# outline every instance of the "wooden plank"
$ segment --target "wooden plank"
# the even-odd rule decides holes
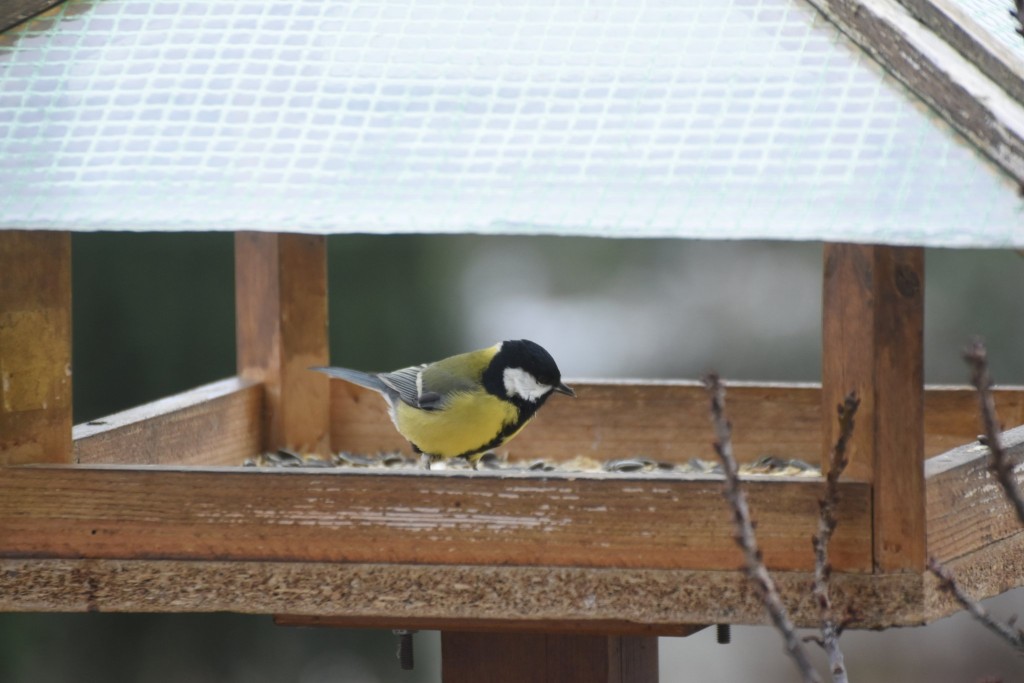
[[[308,371],[311,366],[325,365],[328,360],[326,252],[324,236],[241,232],[236,234],[236,306],[238,369],[240,377],[264,384],[266,394],[265,405],[264,449],[288,447],[305,452],[326,453],[328,448],[329,420],[328,380],[324,375]]]
[[[844,244],[826,244],[825,249],[823,323],[822,457],[824,461],[839,432],[834,408],[850,390],[855,390],[862,400],[850,446],[850,476],[873,482],[875,567],[880,571],[924,570],[925,549],[923,333],[923,249]]]
[[[0,322],[0,465],[36,462],[70,462],[72,457],[71,438],[72,408],[71,359],[71,263],[70,232],[22,231],[0,231]]]
[[[925,452],[927,459],[975,441],[976,437],[982,430],[976,389],[969,386],[926,386],[925,399]],[[1003,386],[992,389],[998,415],[1004,429],[1010,429],[1024,424],[1024,386]]]
[[[238,465],[259,452],[262,446],[263,390],[258,384],[238,378],[229,378],[77,426],[73,428],[75,461],[82,464],[189,465],[197,466]]]
[[[700,383],[689,381],[575,381],[571,382],[579,397],[576,401],[551,400],[529,426],[507,446],[498,450],[515,460],[548,459],[561,462],[579,456],[600,460],[641,456],[669,462],[685,462],[694,457],[713,459],[706,390]],[[728,383],[728,409],[734,428],[734,444],[739,462],[751,462],[764,455],[798,458],[817,464],[823,444],[821,417],[822,403],[820,384],[763,384],[732,382]],[[331,382],[331,441],[333,450],[366,453],[386,451],[411,452],[406,441],[394,430],[382,399],[373,392],[339,380]],[[937,455],[974,439],[978,432],[976,398],[971,387],[935,386],[925,391],[925,451],[928,456]],[[1024,424],[1024,387],[1004,387],[993,390],[1001,419],[1009,426]],[[867,470],[847,476],[864,481]]]
[[[717,478],[582,474],[563,476],[516,473],[331,472],[244,468],[143,468],[81,465],[10,468],[0,471],[0,527],[7,529],[0,555],[9,557],[233,559],[240,560],[439,563],[733,569],[742,561],[732,538],[732,523]],[[815,529],[820,482],[760,476],[748,479],[746,487],[767,564],[778,569],[810,569],[809,539]],[[837,570],[870,570],[870,488],[864,483],[848,483],[843,486],[839,529],[830,547]]]
[[[553,634],[444,633],[442,637],[442,680],[446,683],[476,683],[483,680],[495,683],[518,683],[522,681],[554,681],[570,683],[656,683],[658,679],[657,639],[648,637]]]
[[[818,419],[821,423],[818,463],[827,467],[829,453],[838,435],[836,408],[851,390],[856,390],[860,398],[855,427],[847,448],[850,460],[847,470],[849,478],[874,481],[874,424],[875,420],[874,363],[874,335],[875,319],[873,307],[874,281],[874,248],[869,245],[825,244],[824,252],[823,315],[822,319],[823,365],[822,371],[823,385]]]
[[[919,20],[953,47],[1019,102],[1024,102],[1024,64],[1016,54],[981,25],[954,0],[898,0]],[[1005,18],[1008,24],[1013,19]]]
[[[920,248],[875,247],[875,275],[874,298],[875,313],[874,414],[874,438],[873,491],[875,566],[880,571],[920,571],[926,560],[926,539],[924,463],[924,334],[924,250]]]
[[[498,683],[509,681],[548,681],[545,652],[545,634],[488,634],[452,633],[442,635],[441,659],[442,663],[441,679],[443,683],[476,683],[480,681],[491,681]]]
[[[7,31],[36,16],[48,11],[56,11],[57,7],[66,0],[5,0],[0,5],[0,33]]]
[[[478,620],[499,618],[511,624],[524,621],[541,630],[545,622],[625,621],[653,625],[704,623],[764,624],[769,623],[755,588],[738,569],[724,571],[367,563],[0,558],[0,610],[43,612],[237,612],[266,615],[296,610],[306,615],[375,617],[403,621],[416,618],[463,620],[471,627]],[[860,629],[924,623],[924,583],[919,573],[879,574],[837,572],[832,577],[833,601],[838,614],[855,607]],[[775,572],[775,578],[792,619],[800,627],[817,627],[820,616],[810,591],[811,572]],[[1012,575],[1019,583],[1024,571]]]
[[[988,469],[988,449],[976,442],[927,460],[925,465],[927,492],[927,532],[928,554],[945,563],[1021,532],[1020,526],[1014,511]],[[1004,450],[1017,463],[1024,462],[1024,426],[1003,434]],[[1018,471],[1018,481],[1024,483],[1024,473]]]
[[[618,635],[686,637],[704,629],[706,625],[668,624],[647,624],[618,620],[588,620],[576,619],[556,621],[510,621],[498,618],[460,619],[420,617],[406,617],[402,618],[367,616],[349,616],[333,617],[287,614],[274,614],[274,623],[283,626],[339,628],[432,630],[456,632],[529,633],[545,633],[587,635]]]
[[[1024,530],[1013,534],[943,563],[955,576],[958,584],[967,594],[981,600],[999,595],[1007,591],[1024,585]],[[961,607],[950,594],[939,587],[937,579],[929,573],[925,577],[924,616],[926,621],[933,621],[961,611]]]
[[[581,456],[599,460],[640,456],[681,463],[695,457],[713,460],[707,391],[698,382],[668,382],[619,381],[573,382],[577,400],[550,400],[526,429],[501,451],[521,460],[541,457],[559,461]],[[729,383],[729,414],[736,428],[734,438],[738,458],[746,463],[766,454],[802,458],[815,462],[819,442],[806,436],[820,429],[819,392],[813,385],[760,385],[748,383]],[[397,434],[388,416],[383,400],[373,392],[339,380],[331,381],[333,449],[360,452],[399,450],[410,452],[407,442]]]
[[[808,0],[812,5],[969,140],[1020,183],[1024,181],[1024,106],[951,45],[940,39],[896,0]]]
[[[568,621],[601,626],[610,622],[651,625],[653,634],[680,624],[701,623],[767,624],[763,606],[752,584],[738,571],[678,570],[412,564],[218,561],[0,558],[0,612],[231,612],[269,614],[294,611],[331,618],[379,620],[380,624],[411,623],[416,619],[441,620],[451,628],[470,628],[499,614],[495,630],[558,629]],[[874,574],[838,572],[832,576],[833,601],[838,614],[854,608],[859,618],[853,628],[866,629],[920,625],[960,611],[930,576],[913,573]],[[966,591],[982,600],[1024,584],[1024,533],[1018,533],[946,562]],[[800,627],[818,627],[819,611],[809,590],[811,572],[774,572],[793,622]]]

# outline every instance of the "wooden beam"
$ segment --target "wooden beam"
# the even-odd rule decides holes
[[[447,683],[477,683],[481,681],[496,683],[518,683],[522,681],[555,681],[567,683],[656,683],[658,679],[657,638],[649,637],[554,634],[512,634],[443,632],[442,637],[442,682]]]
[[[669,624],[648,624],[619,620],[594,620],[572,619],[557,621],[513,621],[497,618],[462,619],[421,617],[406,617],[402,618],[369,616],[318,616],[287,614],[277,614],[273,616],[275,624],[283,626],[341,628],[434,630],[456,632],[487,633],[542,633],[588,635],[617,635],[686,637],[704,629],[707,625]]]
[[[917,17],[894,0],[810,0],[808,1],[878,62],[1019,183],[1024,183],[1024,106],[1004,89],[1005,83],[996,82],[954,46],[937,36]]]
[[[953,573],[961,589],[976,599],[981,600],[999,595],[1007,591],[1024,585],[1024,530],[1005,537],[944,563],[945,567]],[[962,611],[962,607],[949,593],[940,587],[936,578],[929,573],[924,576],[925,583],[924,606],[923,613],[926,621],[933,621]]]
[[[873,484],[874,520],[874,562],[878,571],[922,571],[925,563],[924,416],[923,361],[923,249],[828,243],[825,247],[823,322],[822,459],[827,462],[828,453],[837,436],[836,406],[849,391],[856,390],[862,401],[850,447],[850,477],[867,479]]]
[[[979,24],[968,11],[955,0],[899,0],[915,17],[938,35],[1020,102],[1024,102],[1024,64],[1012,49],[997,38],[987,29]],[[1013,20],[1000,17],[1009,23]]]
[[[5,0],[0,6],[0,33],[7,31],[36,16],[48,11],[56,11],[56,7],[67,0]]]
[[[501,451],[517,461],[542,458],[560,462],[579,456],[600,460],[641,456],[679,464],[695,457],[713,460],[706,389],[696,381],[571,381],[579,397],[576,401],[556,398],[548,402],[527,428]],[[760,384],[745,382],[728,382],[728,406],[736,455],[741,462],[751,462],[764,455],[801,459],[817,465],[822,450],[822,397],[820,384]],[[382,399],[373,392],[339,380],[331,382],[331,440],[333,450],[365,453],[400,451],[411,453],[407,443],[394,429]],[[973,389],[966,386],[935,386],[925,390],[925,451],[928,456],[937,455],[974,439],[977,433],[977,404]],[[1000,416],[1009,427],[1024,424],[1024,388],[1003,387],[993,390]],[[858,461],[850,478],[863,480],[871,472]]]
[[[552,398],[527,428],[501,451],[519,460],[542,457],[564,461],[580,455],[598,460],[642,456],[666,461],[683,462],[695,457],[714,460],[706,390],[697,382],[604,381],[572,383],[579,399]],[[804,458],[814,463],[819,443],[807,439],[805,432],[819,430],[819,392],[810,385],[759,385],[738,383],[729,385],[729,411],[735,428],[735,447],[741,460],[750,461],[764,455]],[[407,442],[397,433],[387,415],[384,401],[372,392],[340,380],[331,382],[333,449],[367,453],[383,450],[410,451]]]
[[[328,360],[326,255],[324,236],[241,232],[236,234],[236,290],[237,362],[240,377],[264,384],[266,394],[265,407],[264,449],[271,450],[287,447],[306,452],[326,453],[328,449],[329,413],[328,382],[326,376],[308,370],[309,366],[325,365]]]
[[[483,620],[494,620],[495,631],[521,632],[524,623],[533,630],[559,629],[568,621],[600,628],[611,622],[651,625],[650,635],[670,631],[682,624],[720,621],[727,609],[730,624],[767,624],[767,618],[756,590],[740,571],[677,570],[415,564],[12,558],[0,557],[0,612],[134,612],[275,614],[289,611],[332,618],[379,620],[379,624],[412,623],[414,619],[442,620],[450,628],[473,628]],[[853,609],[859,618],[851,628],[868,629],[918,625],[939,619],[960,610],[930,576],[913,573],[874,574],[837,572],[832,577],[833,603],[838,614]],[[963,587],[980,600],[1024,584],[1024,533],[1018,533],[947,562]],[[774,576],[796,626],[817,628],[821,616],[808,588],[811,572],[776,572]]]
[[[346,472],[244,468],[168,468],[77,465],[10,468],[0,471],[0,527],[7,531],[0,544],[0,556],[86,558],[370,562],[734,569],[742,559],[732,539],[732,525],[718,478],[580,474],[553,476],[534,473]],[[745,482],[767,564],[776,569],[809,569],[813,564],[808,542],[815,528],[820,481],[763,476]],[[870,490],[866,484],[851,482],[843,485],[839,527],[830,548],[836,570],[870,571]]]
[[[988,448],[975,442],[928,460],[925,465],[927,493],[927,542],[928,554],[945,563],[1022,532],[1016,514],[988,469]],[[1024,461],[1024,426],[1003,433],[1003,446],[1010,458],[1018,464]],[[1024,485],[1024,475],[1018,472],[1018,481]]]
[[[302,562],[0,558],[0,610],[43,612],[237,612],[255,614],[298,612],[309,615],[375,618],[404,621],[417,618],[442,619],[463,623],[467,629],[497,615],[515,631],[517,622],[527,622],[538,631],[570,621],[606,623],[612,621],[660,626],[721,621],[724,616],[733,624],[764,624],[769,623],[755,586],[738,570],[678,570],[478,565]],[[857,629],[923,624],[928,616],[923,607],[925,592],[922,576],[914,573],[882,574],[836,572],[832,578],[833,604],[840,615],[852,607],[858,616]],[[811,571],[773,573],[791,617],[798,626],[817,628],[821,615],[810,591]],[[1024,558],[1023,545],[1016,545],[1017,558]],[[1024,572],[1006,575],[1020,582]]]
[[[263,442],[263,391],[260,385],[238,378],[230,378],[76,426],[73,430],[75,462],[86,464],[123,464],[211,466],[222,465],[237,465],[260,452]]]
[[[70,232],[0,231],[0,381],[0,465],[39,462],[67,463],[71,461],[72,388],[71,379],[71,261]]]
[[[977,394],[974,387],[965,386],[925,386],[925,454],[928,459],[943,454],[975,441],[981,431]],[[1024,386],[1001,386],[991,389],[999,417],[1004,430],[1024,425]]]

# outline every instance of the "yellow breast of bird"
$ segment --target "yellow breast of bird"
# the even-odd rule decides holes
[[[490,394],[477,394],[461,393],[453,395],[444,409],[433,411],[424,411],[399,402],[395,411],[395,422],[399,432],[423,452],[439,457],[449,458],[477,451],[491,443],[506,426],[517,423],[518,411],[513,405]]]

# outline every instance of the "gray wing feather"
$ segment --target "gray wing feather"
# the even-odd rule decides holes
[[[321,372],[335,378],[339,378],[381,393],[390,398],[395,398],[399,397],[399,392],[394,388],[382,380],[380,375],[365,372],[341,367],[311,367],[310,370]]]
[[[339,367],[313,367],[309,369],[324,373],[382,393],[391,400],[397,399],[411,406],[427,410],[435,410],[441,408],[444,400],[444,395],[436,391],[422,390],[420,377],[427,365],[418,365],[386,373],[370,373]]]
[[[433,397],[422,395],[419,378],[426,365],[419,365],[377,375],[380,381],[392,389],[403,402],[411,406],[427,409],[435,407]]]

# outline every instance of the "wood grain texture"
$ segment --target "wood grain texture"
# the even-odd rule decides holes
[[[608,381],[571,382],[579,398],[574,399],[557,396],[548,401],[525,430],[500,451],[520,460],[541,457],[561,461],[581,455],[599,460],[640,455],[665,461],[684,462],[694,457],[713,459],[707,392],[698,382]],[[809,451],[805,430],[819,429],[817,391],[810,385],[764,385],[738,383],[728,385],[729,414],[736,426],[735,445],[740,460],[751,461],[763,455],[783,455],[813,459],[818,445]],[[332,444],[335,449],[362,452],[401,450],[409,452],[408,444],[396,432],[387,415],[384,401],[375,393],[340,380],[331,381],[332,411]]]
[[[73,430],[75,462],[84,464],[207,465],[238,465],[262,449],[263,408],[263,391],[261,385],[238,378],[229,378],[87,423],[75,426]]]
[[[925,453],[927,458],[931,458],[975,441],[977,435],[983,431],[976,390],[969,386],[928,386],[925,392]],[[1004,430],[1024,425],[1024,387],[1014,386],[1004,386],[992,388],[998,416]]]
[[[36,462],[70,463],[72,457],[71,436],[72,412],[71,355],[71,260],[70,233],[53,231],[13,231],[0,231],[0,383],[0,465]]]
[[[1019,531],[944,563],[945,567],[953,573],[959,586],[968,594],[979,600],[999,595],[1007,591],[1024,585],[1024,532]],[[961,611],[961,607],[950,594],[939,587],[937,579],[929,573],[925,576],[924,615],[930,622]]]
[[[576,401],[557,397],[549,401],[525,430],[500,451],[519,461],[542,458],[560,461],[582,455],[599,460],[641,456],[672,462],[684,462],[694,457],[713,459],[706,390],[700,383],[689,381],[633,381],[571,381],[579,397]],[[814,384],[759,384],[738,382],[727,384],[728,411],[734,427],[734,444],[739,462],[750,462],[764,455],[798,458],[817,464],[823,446],[821,387]],[[411,452],[407,443],[394,429],[381,398],[373,392],[339,380],[331,381],[331,440],[333,449],[364,453],[398,451]],[[972,388],[943,386],[927,388],[924,407],[926,455],[936,455],[974,439],[978,432],[977,404]],[[1024,388],[1006,387],[994,390],[997,407],[1005,424],[1014,426],[1024,423]],[[865,469],[849,478],[863,480],[869,472]]]
[[[237,364],[240,377],[264,384],[265,408],[264,447],[268,450],[287,447],[307,452],[327,453],[328,447],[329,395],[327,377],[307,369],[312,366],[326,365],[328,360],[326,251],[324,236],[239,232],[236,236],[236,306]]]
[[[7,31],[35,16],[51,10],[66,0],[5,0],[0,5],[0,33]]]
[[[987,77],[953,46],[939,39],[922,22],[894,0],[809,0],[812,5],[969,140],[1019,182],[1024,182],[1024,108],[998,83]]]
[[[587,635],[625,635],[686,637],[704,629],[706,625],[669,624],[645,624],[619,620],[589,620],[509,621],[497,617],[473,619],[452,619],[421,617],[405,617],[398,619],[391,617],[346,616],[333,617],[287,614],[274,614],[274,623],[283,626],[340,628],[401,629],[449,631],[453,632],[548,633]]]
[[[484,680],[493,683],[518,683],[525,681],[560,683],[658,683],[657,639],[648,637],[554,634],[442,632],[442,682],[447,683],[477,683]]]
[[[875,247],[875,353],[874,376],[875,405],[873,498],[874,511],[875,565],[881,571],[920,570],[926,560],[924,459],[924,302],[924,250],[920,248]]]
[[[480,619],[500,619],[513,625],[523,621],[542,631],[546,622],[627,622],[656,625],[704,623],[767,624],[767,618],[755,588],[739,570],[722,571],[412,564],[153,560],[105,560],[0,558],[0,610],[46,612],[236,612],[267,615],[295,610],[307,615],[380,618],[399,620],[422,618],[464,621],[469,628]],[[925,584],[920,574],[838,573],[832,576],[833,601],[838,614],[854,607],[859,617],[857,629],[923,624],[930,615],[924,610]],[[819,613],[809,590],[811,572],[775,572],[775,578],[792,619],[800,627],[818,627]],[[1018,558],[1024,558],[1024,545],[1015,545]],[[1019,582],[1024,573],[1011,575]]]
[[[925,548],[923,331],[923,251],[919,249],[847,244],[826,244],[825,249],[823,311],[822,459],[825,467],[830,449],[838,435],[835,407],[851,389],[862,399],[850,448],[850,477],[872,481],[874,501],[874,562],[879,571],[924,570]]]
[[[718,478],[679,478],[608,475],[541,476],[534,473],[498,474],[395,472],[373,473],[245,469],[153,468],[78,465],[10,468],[0,471],[0,526],[6,529],[0,556],[87,558],[373,562],[733,569],[742,561],[732,538],[732,526]],[[746,489],[768,566],[780,569],[805,569],[811,567],[810,539],[815,525],[820,482],[757,476],[746,481]],[[843,486],[839,527],[831,548],[834,567],[840,570],[870,570],[870,491],[866,484],[850,483]]]
[[[899,0],[918,19],[941,37],[1020,102],[1024,102],[1024,65],[1010,47],[995,39],[989,31],[977,23],[971,15],[954,0]]]
[[[928,460],[925,465],[927,488],[927,538],[928,554],[944,563],[967,554],[980,550],[993,543],[1022,532],[1016,516],[995,479],[988,471],[989,449],[975,442]],[[1024,461],[1024,426],[1003,434],[1004,449],[1016,464]],[[1018,472],[1018,482],[1024,485],[1024,473]]]
[[[767,619],[756,591],[740,571],[669,570],[548,567],[286,562],[0,558],[0,612],[229,612],[271,614],[294,611],[327,617],[379,619],[389,624],[417,619],[444,620],[452,629],[461,622],[467,629],[496,616],[512,630],[558,628],[568,620],[591,624],[619,623],[646,624],[658,629],[694,623],[767,624]],[[931,576],[912,573],[875,574],[839,572],[832,576],[833,603],[839,614],[854,608],[859,618],[853,628],[870,629],[924,624],[960,611]],[[1018,533],[948,562],[963,587],[980,600],[1024,584],[1024,533]],[[775,578],[794,623],[801,627],[817,627],[820,614],[808,588],[810,572],[775,572]]]

